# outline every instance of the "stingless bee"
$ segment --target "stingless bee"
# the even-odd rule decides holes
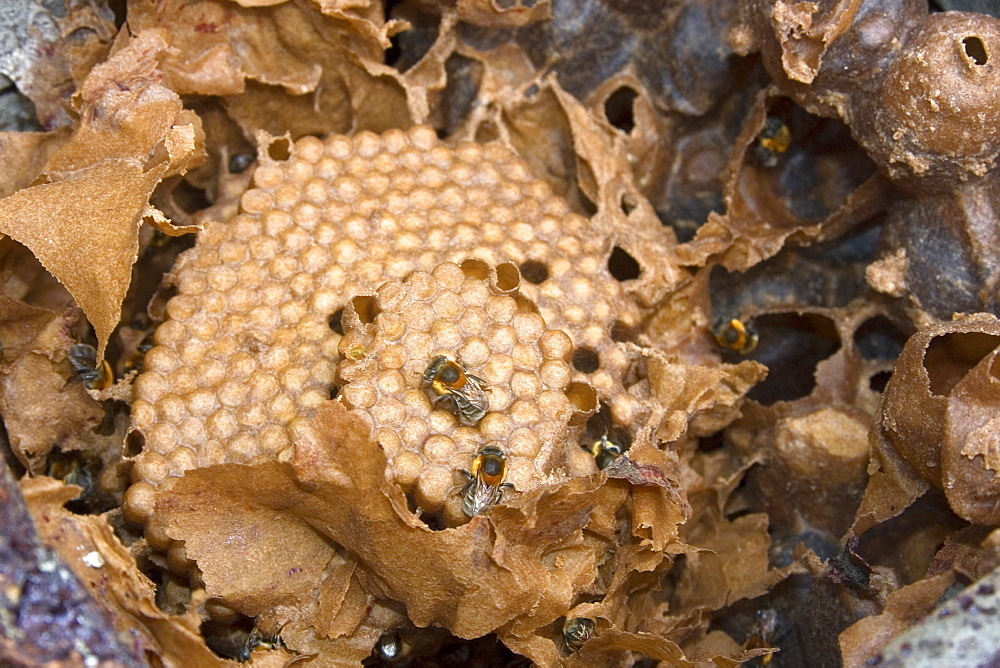
[[[568,648],[572,651],[579,649],[591,636],[595,627],[595,623],[592,619],[581,617],[575,618],[567,618],[563,627],[563,634],[564,640]]]
[[[768,116],[762,129],[758,135],[752,150],[755,158],[763,167],[775,167],[778,163],[780,155],[784,154],[790,147],[792,138],[789,128],[778,116]]]
[[[68,349],[68,359],[74,371],[76,380],[83,381],[88,390],[104,390],[114,382],[114,374],[107,359],[102,360],[101,364],[97,365],[97,354],[94,347],[83,343],[75,343]]]
[[[750,322],[744,322],[737,318],[720,318],[712,325],[712,333],[717,345],[744,355],[751,353],[757,346],[759,339],[758,333]]]
[[[472,517],[483,514],[493,506],[502,500],[505,489],[513,488],[512,484],[504,482],[506,474],[506,456],[497,446],[484,446],[473,460],[471,473],[462,472],[469,476],[469,480],[462,489],[462,510],[467,516]]]
[[[423,374],[423,381],[430,385],[434,404],[445,402],[451,406],[453,412],[464,425],[475,425],[484,417],[488,409],[488,401],[484,391],[485,381],[477,376],[467,373],[461,364],[443,355],[439,355],[433,358]]]
[[[614,440],[606,432],[592,444],[590,449],[591,455],[595,458],[598,468],[603,470],[622,454],[623,454],[626,448]]]
[[[599,410],[588,420],[584,433],[584,440],[579,444],[593,456],[599,469],[603,470],[630,448],[631,442],[628,432],[613,422],[610,409],[606,404],[601,404]]]
[[[236,659],[241,663],[246,663],[251,661],[251,656],[259,647],[269,651],[279,649],[288,650],[279,633],[271,635],[261,633],[257,628],[254,628],[238,651]]]
[[[747,640],[744,644],[744,649],[769,649],[775,646],[775,637],[777,633],[779,623],[778,614],[774,609],[765,608],[757,611],[757,619],[750,629]],[[761,666],[768,666],[772,661],[775,654],[766,654],[757,658]]]

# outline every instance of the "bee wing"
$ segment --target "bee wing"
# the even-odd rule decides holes
[[[485,512],[499,501],[501,496],[500,485],[492,486],[476,480],[467,491],[464,504],[463,505],[467,513],[471,516],[479,515]]]
[[[485,410],[489,408],[489,401],[484,390],[482,385],[478,383],[468,385],[466,394],[472,403]]]
[[[460,391],[455,391],[448,395],[456,409],[456,413],[460,420],[465,424],[473,425],[484,417],[488,408],[488,403],[484,393],[476,387],[468,386]]]

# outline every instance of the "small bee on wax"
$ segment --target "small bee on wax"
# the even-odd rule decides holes
[[[631,439],[627,431],[613,422],[610,409],[606,404],[602,404],[597,412],[588,420],[580,445],[593,456],[599,469],[603,470],[631,447]]]
[[[713,324],[712,333],[717,345],[744,355],[751,353],[757,347],[759,336],[751,323],[735,318],[721,318]]]
[[[443,355],[439,355],[433,358],[423,374],[424,381],[430,386],[434,403],[444,402],[450,405],[454,413],[463,424],[474,425],[484,417],[488,409],[488,401],[484,391],[485,383],[481,378],[467,373],[461,364]]]
[[[237,656],[237,660],[242,663],[246,663],[250,661],[253,653],[259,648],[269,651],[280,649],[288,649],[279,634],[270,635],[261,633],[257,628],[254,628],[245,641],[239,651]]]
[[[595,627],[595,623],[592,619],[581,617],[575,618],[567,618],[563,627],[563,636],[566,644],[570,651],[575,651],[581,647],[591,636]]]
[[[510,484],[504,482],[507,470],[506,463],[506,456],[497,446],[484,446],[473,460],[471,473],[462,472],[469,476],[469,480],[462,489],[462,509],[470,518],[484,513],[502,500],[504,489],[514,487]]]
[[[752,148],[753,154],[758,163],[764,167],[775,167],[778,163],[779,157],[787,151],[791,144],[791,133],[788,127],[778,116],[768,116],[762,129],[757,136],[756,141]]]
[[[102,390],[110,386],[114,381],[114,375],[107,358],[98,366],[96,360],[97,355],[94,347],[83,343],[77,343],[69,347],[68,358],[74,371],[76,380],[83,381],[88,390]]]

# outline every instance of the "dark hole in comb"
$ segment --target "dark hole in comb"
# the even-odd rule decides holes
[[[765,405],[770,405],[778,401],[791,401],[809,395],[815,387],[815,371],[818,364],[832,355],[840,348],[840,339],[833,322],[827,317],[816,314],[779,313],[762,315],[753,319],[759,333],[759,343],[752,353],[745,356],[769,366],[768,376],[750,391],[749,397]],[[729,352],[722,355],[728,361],[734,360]]]
[[[863,322],[855,331],[853,338],[859,352],[864,359],[893,360],[897,358],[908,336],[898,329],[891,320],[880,314]]]
[[[446,526],[440,513],[434,513],[427,511],[420,513],[420,520],[429,528],[433,531],[439,531],[445,529]]]
[[[549,275],[547,266],[542,262],[534,260],[528,260],[521,265],[520,270],[521,276],[530,283],[535,284],[539,284],[547,280]]]
[[[706,453],[710,453],[720,449],[724,446],[724,439],[723,432],[719,431],[711,435],[699,438],[697,447],[699,452]]]
[[[638,262],[633,256],[619,246],[615,246],[608,260],[607,266],[609,271],[615,279],[621,282],[637,279],[641,273],[641,268]]]
[[[191,214],[211,206],[211,202],[209,199],[205,190],[196,187],[185,180],[181,180],[171,193],[174,201],[184,212]]]
[[[399,33],[389,37],[390,41],[390,46],[386,50],[384,54],[384,62],[386,65],[393,66],[400,60],[401,50]],[[387,3],[387,8],[391,3]]]
[[[985,45],[979,37],[975,36],[969,36],[964,38],[962,42],[966,55],[974,61],[976,65],[985,65],[988,61],[988,55],[986,51]]]
[[[986,356],[1000,345],[1000,337],[979,332],[953,332],[933,338],[925,350],[923,363],[928,376],[930,392],[942,396],[947,395],[962,378]]]
[[[605,115],[609,123],[627,135],[634,129],[634,104],[637,94],[634,90],[628,87],[620,87],[611,94],[606,100],[604,106]]]
[[[622,195],[620,202],[620,206],[623,213],[627,216],[635,209],[636,205],[633,197],[630,193],[626,193]]]
[[[869,380],[869,386],[871,390],[879,393],[883,393],[892,374],[890,371],[881,371],[872,375]]]
[[[141,431],[132,431],[126,436],[125,443],[125,456],[130,457],[135,457],[143,450],[145,443],[145,438]]]
[[[610,331],[610,335],[613,341],[618,342],[628,342],[633,340],[635,333],[633,327],[617,319],[612,325]]]
[[[342,337],[344,334],[342,319],[343,319],[344,308],[342,307],[333,313],[328,320],[329,328]]]
[[[600,361],[599,354],[591,348],[586,347],[582,347],[575,350],[572,356],[572,364],[574,368],[582,373],[592,373],[600,367]]]
[[[287,160],[291,154],[291,144],[289,139],[285,137],[279,137],[273,139],[269,144],[267,148],[268,155],[272,160],[279,161]]]

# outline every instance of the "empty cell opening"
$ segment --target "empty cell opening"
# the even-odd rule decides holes
[[[386,22],[395,19],[406,21],[409,25],[406,30],[398,31],[389,36],[390,45],[383,54],[383,62],[401,72],[406,72],[420,61],[433,45],[439,33],[440,16],[428,11],[423,11],[413,3],[406,3],[401,0],[386,0],[383,11]]]
[[[402,32],[398,32],[390,37],[390,45],[386,50],[384,54],[384,64],[391,66],[395,66],[400,59],[401,53],[400,36]],[[402,0],[386,0],[384,7],[384,17],[387,22],[392,19],[392,12],[401,4]]]
[[[34,103],[18,89],[14,82],[0,75],[0,120],[2,120],[2,129],[6,131],[43,131],[47,129],[40,123]]]
[[[104,416],[100,422],[93,430],[94,433],[104,436],[110,436],[115,433],[116,428],[115,421],[117,401],[104,401]]]
[[[530,283],[535,284],[539,284],[548,279],[549,274],[547,266],[542,262],[534,260],[528,260],[521,265],[520,269],[520,273],[523,278]]]
[[[627,135],[634,129],[634,104],[637,94],[634,90],[628,87],[620,87],[611,94],[605,101],[604,108],[605,115],[609,123]]]
[[[419,516],[420,520],[430,529],[433,531],[439,531],[447,528],[441,513],[435,513],[428,511],[424,511]]]
[[[391,67],[396,65],[399,61],[401,53],[400,38],[399,32],[389,37],[390,45],[384,52],[384,64],[385,64]],[[387,3],[387,8],[391,3]]]
[[[368,296],[362,295],[352,298],[351,304],[361,324],[373,324],[380,310],[374,296]]]
[[[594,373],[600,366],[600,361],[599,354],[591,348],[586,347],[576,348],[572,356],[572,364],[575,369],[582,373]]]
[[[891,371],[881,371],[872,375],[869,379],[869,388],[873,391],[880,393],[883,393],[892,375]]]
[[[468,278],[480,280],[485,280],[489,274],[489,265],[485,262],[481,260],[471,258],[463,261],[460,265],[464,275]]]
[[[698,438],[697,450],[702,453],[709,453],[714,452],[722,448],[725,444],[723,430],[710,435]]]
[[[619,246],[615,246],[608,260],[607,265],[609,271],[615,279],[621,282],[637,279],[641,274],[641,268],[637,260],[630,254]]]
[[[628,342],[633,341],[635,335],[635,331],[633,327],[622,321],[616,319],[610,329],[610,335],[613,341],[618,342]]]
[[[269,158],[275,161],[282,161],[286,160],[290,157],[291,141],[286,137],[276,137],[268,144],[267,151]]]
[[[415,515],[429,528],[434,531],[438,531],[447,528],[444,520],[443,513],[424,510],[420,508],[416,498],[416,494],[414,490],[405,491],[405,497],[407,502],[407,506],[411,514]]]
[[[636,208],[636,203],[634,197],[631,193],[624,193],[620,200],[620,206],[623,213],[627,216]]]
[[[864,321],[855,331],[853,338],[859,352],[864,359],[875,360],[893,360],[897,358],[902,349],[907,337],[903,332],[899,330],[889,318],[879,315]]]
[[[748,393],[749,397],[765,405],[769,405],[779,401],[792,401],[810,395],[815,387],[815,371],[818,364],[832,355],[840,348],[841,343],[833,322],[827,317],[816,314],[781,313],[760,315],[753,319],[759,334],[757,348],[747,356],[768,366],[768,376]],[[726,352],[722,356],[733,362],[729,356],[735,353]]]
[[[930,342],[925,351],[923,363],[929,378],[930,391],[934,394],[943,396],[948,394],[959,381],[988,354],[992,352],[1000,343],[1000,336],[991,335],[977,332],[968,333],[951,333],[936,337]]]
[[[186,213],[191,214],[211,206],[212,202],[208,198],[206,191],[193,185],[186,180],[181,180],[173,190],[171,196],[175,204]]]
[[[145,445],[145,438],[141,431],[132,431],[126,435],[124,453],[126,457],[135,457],[142,451]]]
[[[512,292],[518,288],[520,284],[520,274],[517,268],[513,263],[505,262],[497,266],[495,274],[496,275],[495,284],[496,289],[501,292],[506,293]]]
[[[575,425],[584,423],[597,410],[597,394],[593,387],[587,383],[577,382],[571,382],[567,388],[565,393],[575,414],[570,418],[570,424]]]
[[[988,61],[988,55],[983,41],[978,36],[967,36],[962,41],[965,53],[976,65],[985,65]]]
[[[441,118],[444,124],[438,131],[442,135],[446,136],[456,129],[466,117],[477,99],[484,68],[483,64],[478,61],[456,54],[451,54],[445,63],[445,71],[447,79],[447,83],[442,93],[439,109]]]
[[[334,312],[328,319],[328,324],[332,331],[341,336],[344,336],[343,323],[343,318],[344,308],[342,307]]]

